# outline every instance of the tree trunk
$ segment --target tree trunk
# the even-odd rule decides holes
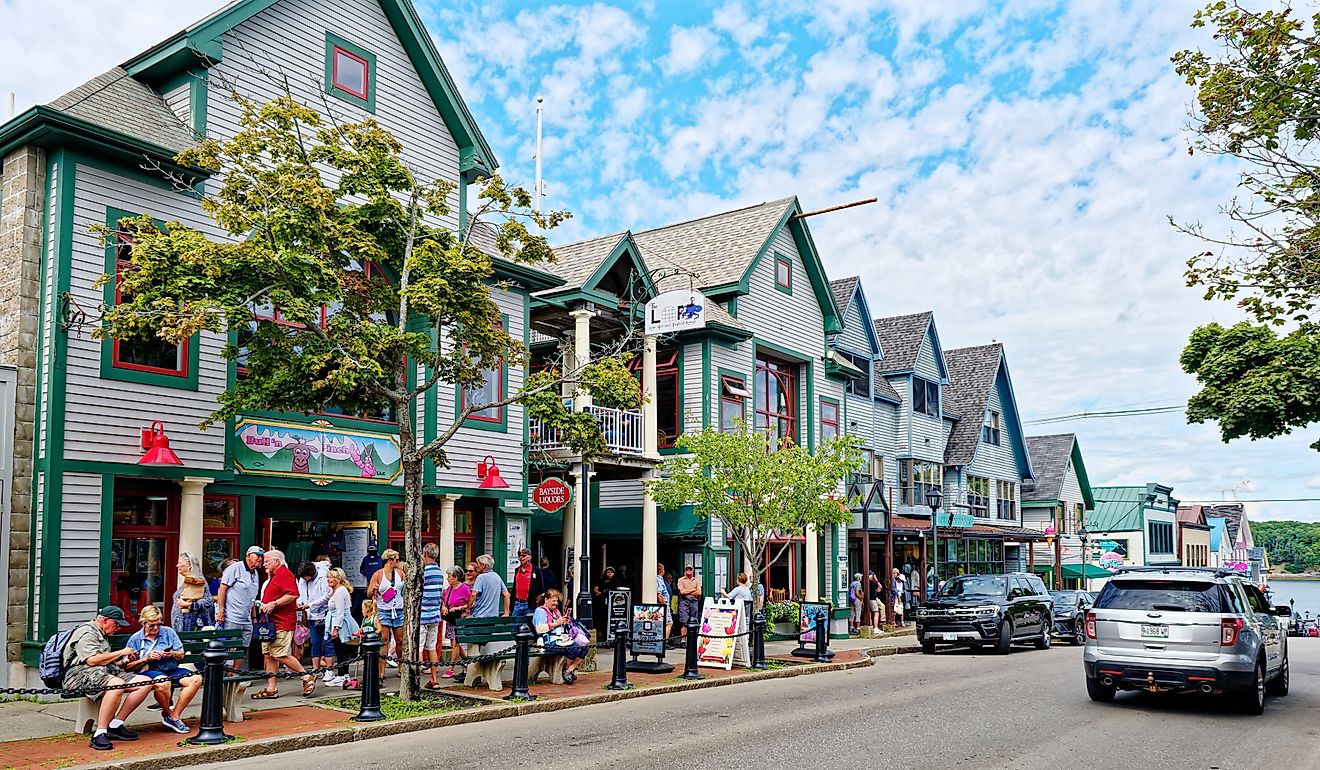
[[[408,565],[407,589],[404,593],[404,636],[400,657],[408,662],[421,660],[420,641],[420,608],[424,582],[422,553],[422,493],[424,460],[416,454],[416,438],[410,405],[406,402],[396,405],[400,435],[404,493],[405,559]],[[420,670],[417,666],[401,664],[398,668],[400,679],[400,697],[406,701],[414,700],[420,690]]]

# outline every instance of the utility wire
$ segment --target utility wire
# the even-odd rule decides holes
[[[1076,413],[1055,416],[1026,421],[1027,424],[1044,424],[1064,422],[1086,419],[1147,416],[1178,412],[1185,409],[1185,404],[1178,404],[1143,408],[1102,410],[1092,411],[1088,410]]]

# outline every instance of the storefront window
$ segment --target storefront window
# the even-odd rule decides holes
[[[112,509],[112,532],[110,550],[109,602],[123,610],[135,631],[137,614],[147,605],[155,605],[168,613],[176,575],[174,564],[177,559],[178,525],[178,490],[169,486],[121,487],[117,478]]]
[[[212,588],[213,593],[217,590],[224,563],[229,559],[236,559],[238,554],[239,498],[233,496],[207,496],[203,501],[204,552],[199,556],[205,576],[213,583]]]
[[[164,527],[167,523],[169,503],[169,497],[163,494],[130,494],[128,495],[116,495],[114,502],[113,521],[116,526]]]

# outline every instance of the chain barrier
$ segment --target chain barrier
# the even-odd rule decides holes
[[[291,671],[280,671],[272,673],[265,670],[234,668],[226,668],[226,678],[267,678],[274,677],[278,679],[293,679],[308,676],[316,676],[328,672],[334,671],[343,666],[351,665],[360,662],[366,657],[362,653],[352,658],[324,666],[305,669],[303,672]]]

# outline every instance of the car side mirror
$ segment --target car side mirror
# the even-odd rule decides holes
[[[1292,615],[1292,609],[1287,605],[1279,605],[1274,607],[1273,614],[1280,617],[1288,617]]]

